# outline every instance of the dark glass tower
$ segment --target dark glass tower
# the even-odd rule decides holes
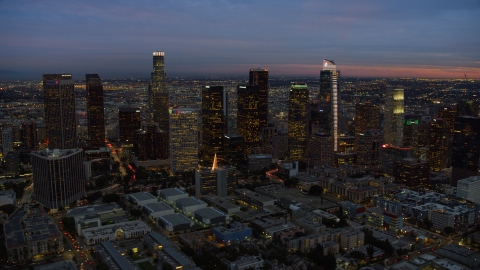
[[[320,111],[324,114],[328,115],[328,117],[322,117],[327,118],[327,122],[320,131],[326,133],[331,134],[333,141],[333,146],[334,152],[337,152],[339,134],[338,127],[339,108],[340,96],[340,90],[338,84],[338,80],[340,72],[336,70],[336,66],[334,62],[330,60],[324,59],[323,64],[323,69],[320,73]]]
[[[289,103],[288,126],[288,140],[289,158],[292,160],[300,160],[304,158],[306,154],[308,125],[309,92],[305,83],[293,83],[290,90]]]
[[[252,148],[260,146],[261,141],[259,129],[260,123],[259,92],[259,87],[254,85],[237,85],[237,130],[238,134],[244,138],[244,152],[245,156],[251,154]]]
[[[216,153],[219,159],[222,160],[221,155],[223,152],[223,138],[225,133],[226,105],[227,101],[223,86],[202,86],[202,149],[203,153],[202,160],[203,165],[212,164]]]
[[[105,133],[104,110],[104,103],[103,86],[100,77],[96,74],[86,74],[87,107],[88,135],[90,142],[90,146],[94,148],[105,147]]]
[[[480,118],[468,116],[455,117],[452,157],[452,171],[451,186],[457,186],[457,180],[479,175],[480,167]]]
[[[22,142],[24,143],[24,147],[27,149],[37,149],[38,147],[37,132],[36,124],[35,120],[30,122],[23,122],[22,125]]]
[[[249,85],[254,85],[258,86],[259,91],[258,98],[259,115],[260,119],[259,126],[259,132],[262,132],[263,128],[268,126],[268,102],[269,80],[269,74],[268,69],[264,68],[251,68],[249,74]]]
[[[135,132],[141,128],[140,113],[140,109],[136,108],[119,108],[119,135],[120,141],[128,142],[133,143],[135,140]]]
[[[43,77],[44,102],[45,120],[47,140],[48,147],[51,149],[73,149],[77,147],[76,125],[75,110],[75,103],[74,82],[70,74],[44,74]]]
[[[449,130],[446,121],[440,118],[434,118],[429,124],[429,145],[428,149],[427,160],[429,164],[430,170],[438,172],[447,167],[448,157],[447,155],[448,151],[448,136]]]
[[[169,93],[166,80],[166,75],[165,71],[164,58],[165,53],[161,51],[153,52],[153,71],[151,74],[151,79],[148,90],[149,106],[151,121],[159,123],[159,129],[168,133],[169,127]]]

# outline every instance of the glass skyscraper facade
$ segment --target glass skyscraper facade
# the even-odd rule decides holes
[[[86,81],[87,103],[87,112],[88,134],[90,145],[93,148],[105,147],[105,131],[104,108],[104,101],[103,86],[100,77],[96,74],[86,74]]]
[[[309,94],[307,86],[305,83],[293,83],[290,90],[289,101],[288,128],[288,140],[289,158],[292,160],[300,160],[305,158],[307,145],[308,119],[308,110]]]
[[[124,107],[119,109],[119,135],[120,141],[128,142],[133,143],[135,140],[135,134],[137,130],[141,128],[140,109],[138,108],[130,108]]]
[[[198,113],[196,109],[190,108],[173,108],[170,114],[170,158],[171,166],[170,168],[173,173],[194,170],[198,168],[198,153],[199,149],[198,136]]]
[[[202,154],[203,152],[202,161],[203,165],[212,164],[215,155],[215,153],[220,160],[223,160],[222,153],[223,155],[223,142],[225,131],[225,122],[227,113],[226,106],[227,101],[223,86],[202,86]]]
[[[268,126],[268,113],[269,79],[269,73],[268,69],[264,68],[251,68],[249,74],[249,85],[253,85],[258,86],[258,96],[259,118],[259,132],[261,132],[263,128]]]
[[[384,129],[385,143],[391,145],[402,146],[403,144],[404,101],[404,89],[400,88],[388,87],[386,94],[385,108],[384,119]]]
[[[339,112],[340,92],[338,81],[340,72],[336,70],[336,64],[331,60],[324,59],[323,64],[323,69],[320,73],[320,97],[319,95],[320,103],[320,112],[329,116],[327,117],[320,117],[328,122],[320,127],[320,132],[331,134],[333,141],[334,145],[333,146],[334,152],[337,152],[338,144],[339,133],[338,128]]]
[[[451,186],[457,186],[457,181],[472,176],[479,175],[480,169],[480,118],[468,116],[455,117],[452,157],[452,171]]]
[[[260,146],[260,119],[259,96],[259,87],[252,85],[237,85],[237,133],[242,136],[244,140],[244,152],[245,156],[251,154],[252,148]]]
[[[44,105],[45,117],[45,122],[48,148],[53,149],[73,149],[77,147],[76,123],[75,110],[75,103],[74,82],[70,74],[43,74]]]

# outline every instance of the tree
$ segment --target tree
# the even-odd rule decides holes
[[[430,230],[433,226],[433,222],[430,220],[426,218],[426,219],[423,220],[424,227],[428,230]]]
[[[76,232],[75,221],[73,217],[65,217],[64,219],[63,217],[62,223],[65,229],[65,230],[71,234],[75,234]]]
[[[323,266],[325,270],[335,270],[336,268],[336,261],[335,257],[333,253],[329,252],[327,256],[325,256],[323,261],[322,266]]]
[[[314,185],[310,187],[309,192],[310,195],[319,196],[323,193],[323,188],[321,186],[317,185]]]
[[[138,209],[131,209],[130,212],[131,215],[135,217],[140,217],[142,215],[142,211]]]
[[[4,212],[5,213],[10,216],[16,209],[16,207],[14,205],[10,204],[7,204],[0,206],[0,210]]]
[[[444,232],[448,235],[454,232],[454,229],[451,227],[449,226],[444,228]]]
[[[349,253],[350,256],[358,260],[364,260],[365,258],[365,256],[363,252],[359,251],[353,251]]]
[[[299,179],[295,177],[291,177],[293,178],[290,178],[286,180],[285,179],[284,185],[288,187],[296,187],[299,181]]]

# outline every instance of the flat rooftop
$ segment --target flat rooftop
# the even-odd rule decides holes
[[[175,205],[178,207],[186,207],[198,205],[203,205],[201,204],[207,205],[207,203],[197,198],[193,197],[188,197],[186,198],[182,198],[175,201]]]
[[[157,218],[157,220],[161,220],[165,223],[174,226],[185,224],[191,224],[193,221],[187,217],[182,214],[178,213],[173,213],[175,214],[170,214],[162,216]]]
[[[137,201],[143,201],[147,200],[158,199],[158,198],[150,193],[146,192],[140,192],[131,194],[127,195],[129,196],[136,200]]]
[[[187,194],[186,192],[181,190],[177,188],[167,188],[165,189],[159,190],[159,194],[161,195],[168,196],[174,196],[178,195]]]
[[[174,209],[167,204],[163,202],[157,202],[153,203],[146,204],[142,207],[145,209],[150,213],[152,213],[164,211],[168,210],[172,210]]]
[[[198,215],[204,218],[213,219],[213,218],[222,217],[227,217],[229,216],[225,213],[219,210],[212,207],[210,208],[203,208],[195,211],[195,215]]]
[[[224,198],[211,195],[202,195],[202,199],[213,204],[220,206],[226,209],[235,209],[240,207],[230,202],[226,199]]]
[[[80,207],[76,207],[68,211],[66,215],[68,217],[72,217],[86,215],[91,215],[108,212],[116,210],[122,210],[122,208],[117,204],[103,204],[101,205],[97,205]]]

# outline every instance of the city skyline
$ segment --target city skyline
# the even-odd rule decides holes
[[[151,52],[161,50],[167,53],[168,77],[185,76],[241,76],[247,70],[254,67],[268,68],[271,76],[317,76],[325,57],[336,62],[344,77],[412,77],[445,78],[480,78],[479,55],[480,36],[474,34],[480,21],[477,15],[480,8],[479,2],[423,1],[419,3],[412,1],[394,3],[372,2],[319,3],[312,1],[274,3],[269,0],[261,3],[224,1],[220,2],[195,2],[131,3],[89,2],[57,2],[52,16],[52,3],[40,3],[2,2],[0,12],[0,58],[0,79],[37,79],[44,73],[72,73],[76,79],[87,73],[101,73],[103,78],[147,78],[151,72]]]

